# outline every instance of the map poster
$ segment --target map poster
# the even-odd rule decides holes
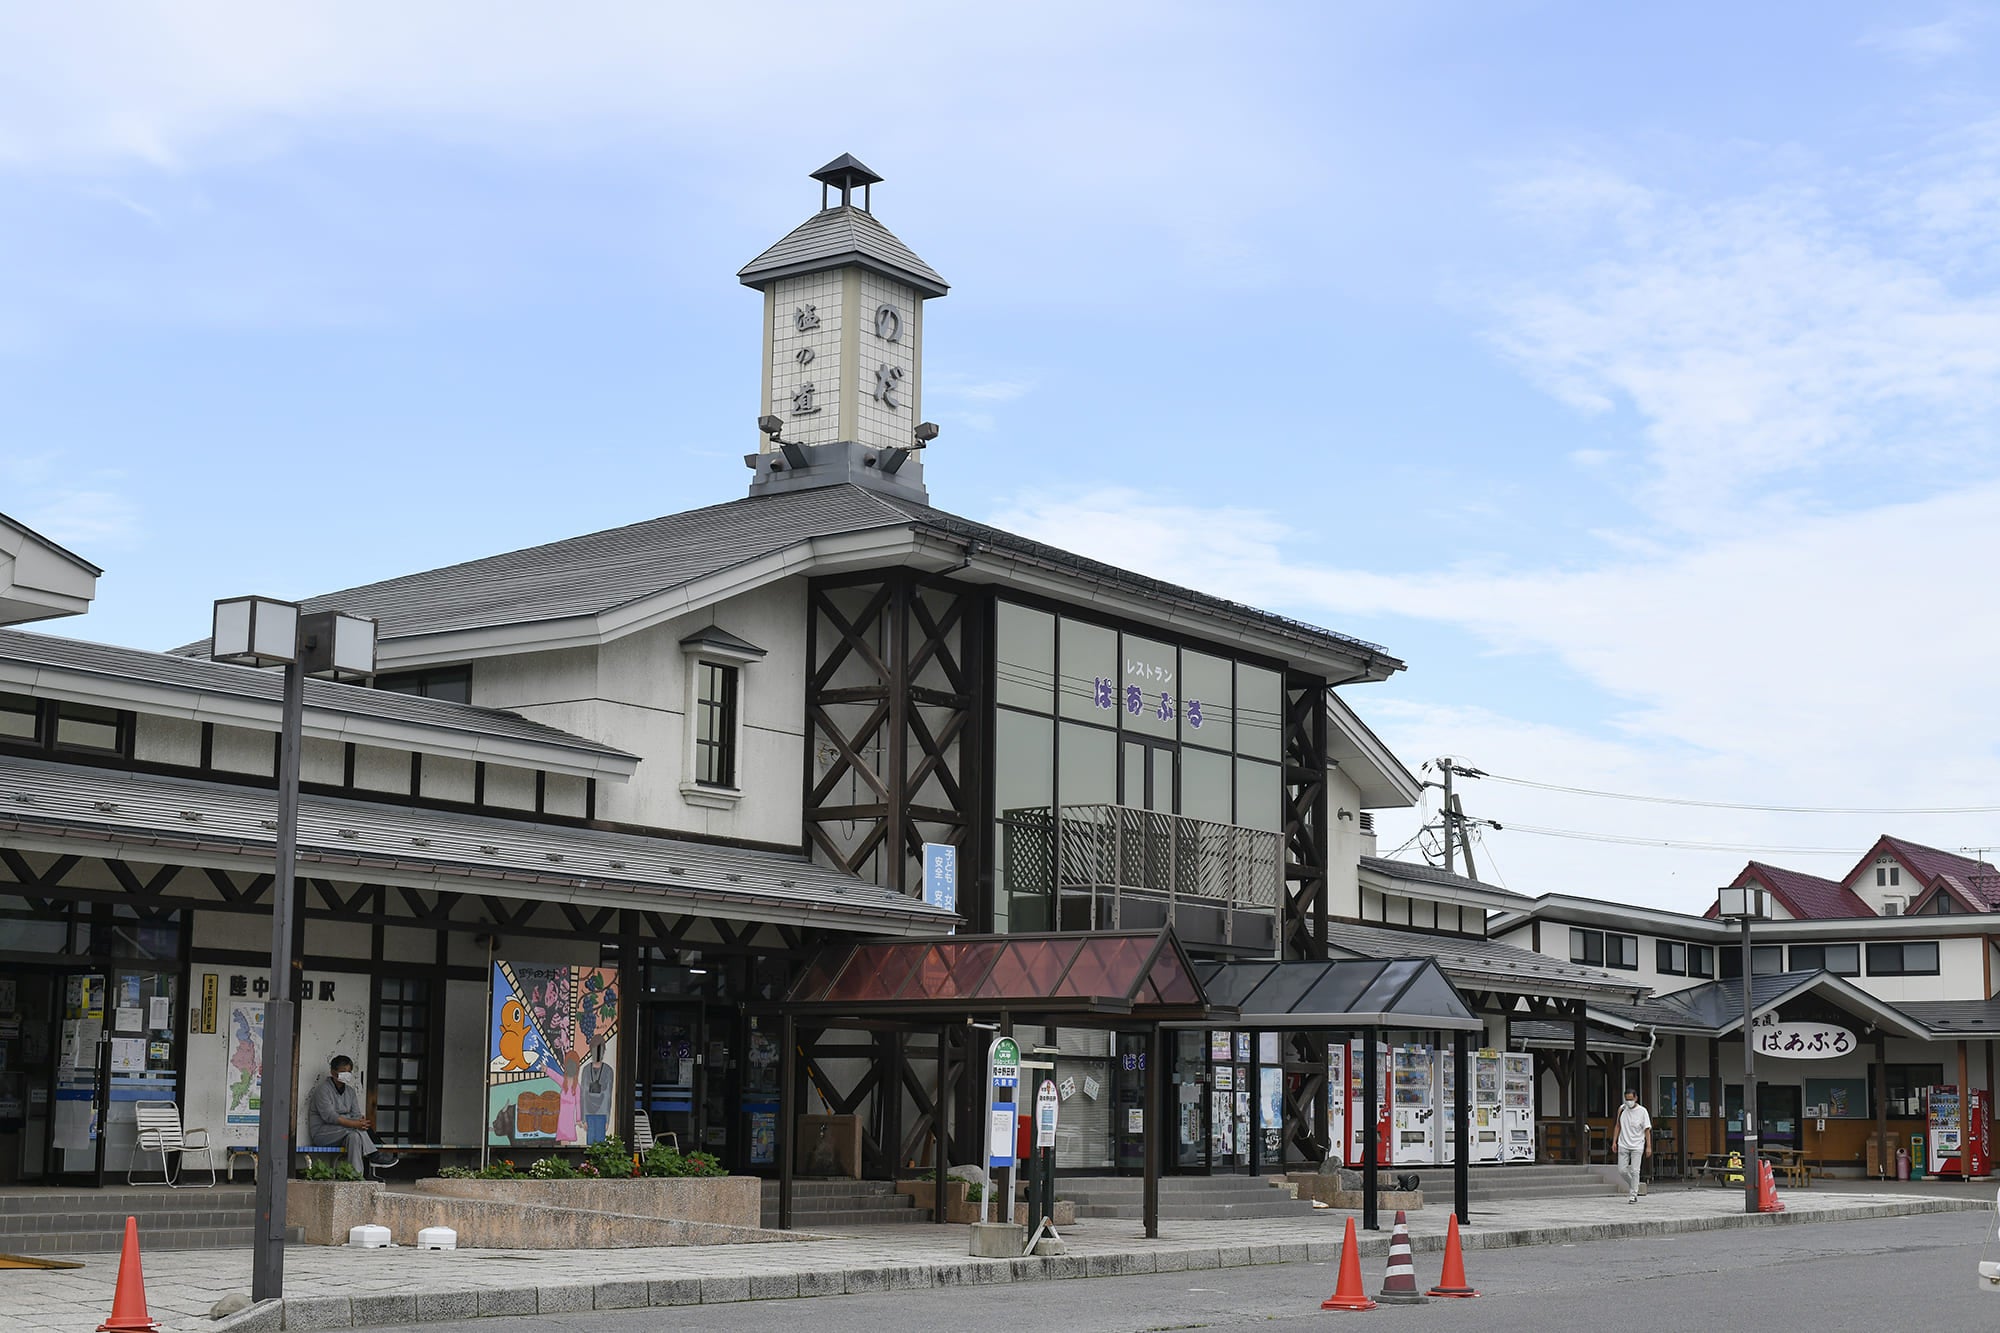
[[[615,1121],[616,1053],[620,1004],[617,969],[498,961],[493,964],[487,1079],[487,1143],[497,1146],[578,1145],[597,1142],[608,1135]]]
[[[231,1005],[229,1013],[227,1075],[226,1122],[235,1125],[254,1125],[259,1122],[264,1026],[264,1004],[260,1002],[240,1002]]]

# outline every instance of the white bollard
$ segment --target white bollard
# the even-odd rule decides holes
[[[435,1226],[421,1229],[417,1237],[417,1248],[425,1250],[455,1251],[457,1238],[454,1228]]]
[[[383,1248],[391,1245],[391,1232],[386,1226],[371,1224],[363,1224],[350,1228],[348,1246],[356,1248]]]

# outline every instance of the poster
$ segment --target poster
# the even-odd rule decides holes
[[[145,1040],[141,1037],[114,1037],[111,1042],[110,1068],[112,1075],[144,1073],[145,1068]]]
[[[234,1125],[254,1125],[258,1123],[261,1103],[261,1082],[264,1029],[264,1006],[262,1002],[240,1002],[232,1005],[229,1014],[229,1052],[227,1062],[227,1095],[225,1105],[226,1123]]]
[[[115,1011],[114,1032],[140,1032],[143,1028],[142,1009],[137,1005],[118,1007]]]
[[[617,1086],[616,1049],[620,1002],[615,968],[496,961],[493,965],[487,1072],[487,1143],[498,1146],[579,1145],[596,1142],[607,1136],[615,1123]]]
[[[1228,1031],[1212,1031],[1210,1035],[1210,1045],[1209,1054],[1212,1062],[1225,1062],[1231,1059],[1231,1037]]]
[[[171,1027],[171,997],[162,995],[152,997],[149,1002],[149,1011],[147,1027],[152,1030],[166,1029]]]

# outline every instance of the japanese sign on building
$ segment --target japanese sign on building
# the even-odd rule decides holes
[[[1854,1034],[1846,1029],[1827,1023],[1778,1021],[1773,1014],[1757,1018],[1752,1028],[1755,1053],[1761,1056],[1796,1059],[1827,1059],[1849,1054],[1858,1048]]]

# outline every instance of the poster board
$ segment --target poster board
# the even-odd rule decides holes
[[[1864,1075],[1841,1078],[1804,1080],[1803,1115],[1808,1118],[1844,1119],[1872,1119],[1868,1093],[1868,1080]]]
[[[616,1127],[617,1047],[621,1002],[616,968],[494,961],[488,1031],[485,1116],[486,1143],[498,1147],[579,1146],[605,1138]]]

